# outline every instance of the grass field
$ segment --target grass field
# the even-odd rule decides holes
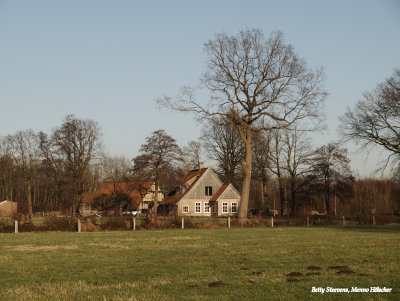
[[[0,234],[0,300],[307,300],[400,300],[400,226],[386,227],[292,227],[166,230],[77,233],[53,232],[39,233]],[[312,287],[350,288],[355,287],[368,288],[372,286],[392,288],[392,293],[311,293]]]

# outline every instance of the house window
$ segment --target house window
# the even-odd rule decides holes
[[[204,205],[204,213],[210,213],[210,203],[209,202],[205,202]]]
[[[228,203],[224,202],[222,204],[222,213],[228,213]]]
[[[189,206],[187,205],[183,205],[182,208],[182,212],[185,213],[189,213]]]
[[[232,213],[237,213],[238,209],[238,203],[236,202],[232,202],[231,205],[231,209]]]
[[[195,213],[201,213],[201,203],[200,202],[196,202],[195,205]]]
[[[206,186],[205,189],[205,195],[208,196],[212,196],[212,186]]]

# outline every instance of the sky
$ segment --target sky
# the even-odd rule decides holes
[[[241,29],[260,28],[268,36],[272,31],[281,30],[287,42],[293,45],[296,52],[313,68],[324,67],[326,75],[325,88],[328,92],[325,111],[328,130],[321,134],[313,134],[315,147],[337,139],[338,116],[362,97],[363,92],[370,91],[392,74],[393,68],[400,67],[400,1],[393,0],[279,1],[214,1],[137,1],[68,0],[0,1],[0,137],[27,129],[50,133],[53,128],[60,125],[67,114],[73,114],[80,118],[96,120],[102,128],[105,150],[111,155],[121,155],[132,158],[138,154],[140,146],[153,131],[164,128],[182,146],[200,136],[201,128],[192,115],[171,112],[158,108],[155,99],[164,95],[175,96],[183,85],[197,85],[206,65],[206,57],[202,46],[217,33],[237,34]],[[360,151],[354,144],[342,144],[348,147],[353,169],[357,175],[364,177],[375,176],[379,160],[388,155],[376,148],[368,153]],[[200,98],[208,98],[205,92]]]

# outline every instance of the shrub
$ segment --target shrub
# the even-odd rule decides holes
[[[12,225],[3,220],[0,220],[0,233],[10,233],[14,232],[14,225]]]
[[[77,219],[75,218],[58,217],[54,216],[50,216],[45,218],[42,224],[43,225],[37,226],[38,231],[39,230],[44,231],[68,231],[73,232],[77,230]]]
[[[107,217],[109,218],[104,218],[103,222],[101,223],[100,228],[103,230],[128,230],[132,229],[132,218],[122,217]]]

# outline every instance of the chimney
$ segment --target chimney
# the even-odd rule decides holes
[[[204,167],[204,163],[203,162],[199,162],[199,170],[203,169]]]

